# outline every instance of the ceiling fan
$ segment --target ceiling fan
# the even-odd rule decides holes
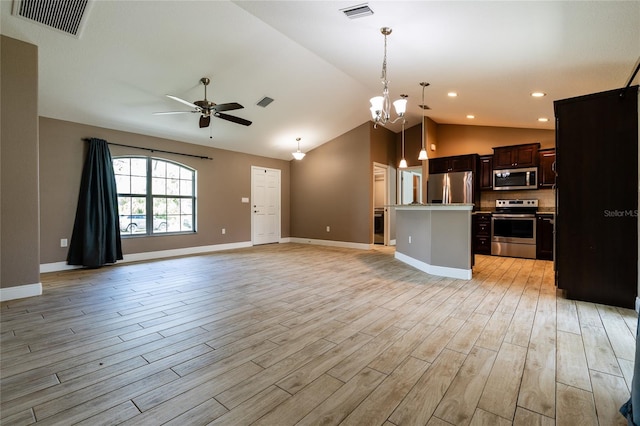
[[[165,96],[189,106],[194,109],[190,111],[179,111],[157,112],[152,114],[157,115],[178,114],[191,113],[196,113],[200,114],[199,127],[204,128],[209,126],[212,116],[246,126],[252,125],[252,121],[220,112],[245,108],[237,102],[218,104],[207,100],[207,87],[210,82],[209,78],[204,77],[199,80],[204,86],[205,91],[204,100],[195,101],[193,103],[172,95]]]

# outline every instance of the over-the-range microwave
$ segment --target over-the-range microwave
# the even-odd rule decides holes
[[[537,189],[537,178],[538,170],[536,166],[531,168],[510,169],[498,170],[493,170],[493,190],[514,190]]]

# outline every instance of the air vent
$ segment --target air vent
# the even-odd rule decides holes
[[[85,21],[90,5],[93,0],[14,0],[12,15],[24,18],[31,20],[71,35],[79,37]]]
[[[267,106],[272,102],[274,101],[274,99],[264,96],[257,104],[257,105],[263,107],[263,108]]]
[[[367,3],[339,10],[344,13],[347,18],[351,19],[355,19],[371,15],[374,13],[372,9],[366,4]]]

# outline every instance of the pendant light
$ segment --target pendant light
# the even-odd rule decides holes
[[[404,139],[405,135],[405,120],[403,120],[402,123],[401,140],[402,156],[398,168],[403,169],[407,168],[407,162],[405,158],[404,147],[405,149],[405,143]]]
[[[428,160],[428,155],[426,149],[426,145],[425,138],[426,140],[425,125],[425,117],[424,110],[426,110],[426,105],[424,99],[424,94],[425,88],[430,83],[423,82],[419,83],[422,87],[422,101],[421,108],[423,109],[422,114],[422,147],[417,160],[423,161]]]
[[[299,136],[297,139],[296,137],[297,145],[297,151],[292,153],[294,159],[298,160],[302,160],[305,156],[306,154],[300,151],[300,142],[301,138]]]

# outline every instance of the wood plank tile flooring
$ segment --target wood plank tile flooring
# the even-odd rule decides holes
[[[1,303],[0,413],[2,425],[52,424],[111,425],[297,425],[626,425],[618,409],[629,397],[635,351],[636,313],[631,310],[568,300],[556,295],[551,262],[477,255],[472,281],[463,281],[427,275],[393,259],[393,248],[378,247],[368,251],[293,244],[277,244],[195,256],[85,270],[43,274],[43,296]]]

